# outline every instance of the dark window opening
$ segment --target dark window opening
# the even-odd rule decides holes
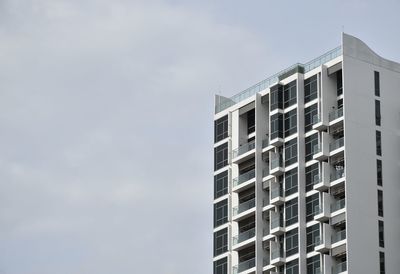
[[[375,71],[374,72],[374,81],[375,91],[375,95],[379,97],[380,95],[380,76],[379,72]]]
[[[215,171],[224,167],[227,165],[228,165],[228,143],[225,143],[215,148],[214,149],[214,169]]]
[[[385,247],[384,240],[384,222],[380,220],[378,222],[379,238],[379,245],[382,249],[383,248]]]
[[[298,173],[297,168],[295,168],[285,173],[285,196],[288,196],[297,192],[298,190]]]
[[[214,262],[214,269],[213,274],[227,274],[228,272],[228,266],[227,257],[226,257],[224,258],[223,258]]]
[[[297,132],[297,110],[295,109],[293,110],[288,112],[284,114],[284,119],[285,133],[285,137],[287,137]]]
[[[383,192],[382,190],[378,190],[378,214],[381,218],[382,217],[384,216],[383,199]]]
[[[271,140],[272,140],[276,138],[283,138],[283,114],[279,113],[277,113],[271,116],[271,137],[270,135]]]
[[[312,165],[305,168],[306,189],[307,192],[313,190],[314,181],[314,177],[317,175],[319,175],[319,170],[318,163],[316,163]]]
[[[224,139],[228,137],[228,115],[225,116],[219,119],[214,122],[214,141],[215,143]]]
[[[377,182],[378,186],[382,186],[383,185],[382,170],[382,160],[377,159]]]
[[[314,105],[308,107],[304,109],[305,121],[305,132],[312,130],[312,128],[314,121],[314,116],[317,116],[318,114],[318,104],[314,104]]]
[[[253,109],[247,112],[247,133],[250,134],[254,132],[255,130],[255,110]]]
[[[214,205],[214,228],[224,224],[228,222],[228,199],[223,200],[215,204]]]
[[[376,131],[376,152],[378,156],[382,156],[382,150],[381,137],[381,133],[380,131]]]
[[[343,94],[343,83],[342,74],[342,70],[338,70],[340,71],[337,71],[336,75],[337,83],[337,96],[339,96]]]
[[[291,106],[297,103],[297,89],[296,80],[295,80],[284,86],[283,94],[284,92],[284,107],[286,108]]]
[[[214,199],[218,198],[227,194],[228,192],[228,171],[225,171],[215,176],[214,177]]]
[[[317,75],[316,75],[304,80],[304,103],[305,103],[309,102],[318,97],[318,82]]]
[[[375,100],[375,121],[377,126],[381,126],[381,107],[380,102],[379,100]]]
[[[283,109],[283,89],[282,85],[279,85],[279,84],[272,87],[271,86],[270,93],[270,110],[272,111],[276,109]]]
[[[316,133],[312,135],[305,138],[305,160],[306,162],[312,160],[313,158],[314,146],[318,145],[318,133]]]
[[[284,148],[285,154],[285,166],[288,166],[297,162],[297,139],[294,139],[285,143],[285,150]]]
[[[214,257],[224,253],[228,251],[228,229],[226,228],[224,229],[223,229],[214,233]]]

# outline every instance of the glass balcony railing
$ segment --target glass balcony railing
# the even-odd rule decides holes
[[[322,176],[319,174],[317,174],[313,176],[312,184],[313,182],[313,184],[317,184],[321,182],[322,182]]]
[[[255,198],[252,199],[247,201],[240,204],[239,205],[239,206],[233,208],[233,215],[236,215],[241,213],[254,207],[255,207]]]
[[[319,142],[317,145],[316,143],[313,147],[313,154],[316,154],[321,152],[322,150],[321,144]]]
[[[283,249],[279,247],[280,248],[276,248],[272,249],[271,254],[271,260],[278,259],[278,258],[282,258],[283,256]]]
[[[339,109],[331,111],[329,114],[329,122],[330,122],[338,118],[343,116],[343,108],[339,108]]]
[[[341,262],[332,267],[332,274],[337,274],[342,273],[346,271],[347,271],[347,262]]]
[[[233,267],[233,273],[236,274],[237,274],[244,271],[252,268],[255,267],[256,260],[254,259],[256,258],[253,258],[246,261],[242,262],[241,262],[237,265]]]
[[[271,199],[274,199],[279,197],[283,197],[283,187],[282,189],[281,185],[280,185],[276,187],[271,190]]]
[[[313,274],[323,274],[321,268],[320,267],[316,267],[313,272]]]
[[[333,151],[339,148],[344,146],[344,137],[342,137],[340,138],[335,140],[331,143],[330,144],[330,151]]]
[[[313,116],[313,123],[314,125],[320,122],[321,122],[321,118],[319,114],[317,114]]]
[[[344,168],[342,169],[335,169],[332,174],[331,172],[330,178],[331,182],[339,179],[345,177],[345,170]]]
[[[315,236],[314,241],[314,245],[317,246],[323,244],[322,237],[320,235],[316,235],[318,236]]]
[[[269,144],[269,138],[265,139],[262,141],[262,148],[264,148],[268,146]]]
[[[255,141],[252,141],[241,145],[233,151],[233,158],[235,158],[249,151],[250,151],[255,148]]]
[[[279,155],[280,156],[276,156],[272,157],[271,162],[271,169],[280,168],[278,167],[283,167],[283,161],[281,156]]]
[[[336,200],[335,200],[333,204],[331,206],[331,212],[334,212],[341,209],[345,207],[345,199],[343,198],[344,199]]]
[[[268,228],[263,228],[263,236],[266,236],[270,234],[270,229]]]
[[[277,228],[279,227],[283,227],[283,217],[282,219],[280,215],[278,215],[274,217],[271,220],[271,229]]]
[[[255,169],[249,171],[245,173],[244,173],[233,179],[233,186],[237,186],[255,177]]]
[[[233,245],[235,245],[242,242],[252,238],[255,236],[255,228],[253,228],[241,233],[240,233],[236,236],[233,237]]]
[[[346,239],[346,230],[344,229],[345,230],[338,231],[333,233],[332,238],[332,243],[335,243],[340,241]]]
[[[321,205],[315,205],[314,208],[313,212],[314,214],[315,215],[323,213],[323,209]]]

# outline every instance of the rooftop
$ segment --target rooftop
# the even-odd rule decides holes
[[[334,49],[304,64],[297,63],[265,79],[241,92],[229,98],[225,98],[220,95],[218,102],[216,99],[215,109],[215,113],[218,113],[242,101],[267,88],[272,85],[276,84],[282,79],[287,77],[294,73],[298,72],[305,73],[341,55],[342,53],[342,49],[340,45]]]

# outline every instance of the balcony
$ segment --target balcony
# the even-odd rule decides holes
[[[331,157],[333,153],[332,152],[341,148],[344,146],[344,137],[340,137],[342,138],[337,139],[330,143],[329,148],[330,153],[331,151]]]
[[[314,145],[313,150],[313,159],[316,160],[322,161],[327,159],[329,156],[328,146],[327,145],[329,141],[329,136],[326,132],[322,132],[321,135],[321,137],[318,144]]]
[[[251,155],[247,155],[247,157],[240,157],[240,159],[238,159],[237,158],[251,151],[255,148],[255,142],[253,139],[253,141],[240,145],[239,147],[233,150],[232,155],[233,162],[238,163],[239,160],[242,161],[243,161],[251,157]]]
[[[269,167],[265,167],[267,168],[264,168],[262,172],[263,178],[269,175],[270,175],[270,171]]]
[[[283,218],[280,213],[272,211],[270,211],[270,234],[273,235],[277,236],[282,235],[285,231],[285,229],[283,223]]]
[[[255,207],[255,198],[252,199],[242,203],[237,206],[233,208],[233,216],[239,215],[240,214],[246,211]]]
[[[314,130],[318,130],[321,131],[326,129],[327,127],[327,126],[322,120],[320,115],[318,114],[313,116],[313,128]]]
[[[345,198],[343,198],[339,200],[334,200],[334,201],[331,206],[331,213],[333,213],[341,209],[345,208]]]
[[[278,206],[284,203],[283,189],[281,183],[277,182],[273,182],[270,186],[270,204],[277,206]]]
[[[329,173],[330,167],[328,163],[324,162],[322,162],[320,174],[315,175],[313,179],[313,189],[322,192],[328,190],[330,186],[330,182]]]
[[[316,205],[314,208],[314,219],[315,221],[324,222],[328,220],[329,218],[329,213],[324,210],[324,207],[320,205]]]
[[[330,123],[342,117],[343,115],[343,108],[339,108],[339,109],[331,111],[329,114],[329,121]]]
[[[271,158],[270,156],[271,161],[270,163],[271,167],[270,170],[270,174],[276,176],[280,175],[284,172],[283,161],[282,156],[278,153],[271,153]]]
[[[347,270],[347,262],[345,261],[346,262],[342,262],[338,263],[332,267],[332,274],[336,274],[345,273]]]
[[[255,237],[255,228],[253,228],[248,230],[238,234],[239,235],[234,236],[232,240],[233,240],[233,245],[236,245],[250,239]]]
[[[337,180],[341,179],[345,177],[345,168],[341,168],[339,169],[333,169],[335,170],[331,173],[330,177],[330,181],[333,182]]]
[[[331,226],[328,224],[324,224],[322,225],[321,234],[316,237],[315,240],[315,251],[318,252],[323,253],[327,253],[330,249],[331,230]]]
[[[285,262],[284,254],[283,253],[283,249],[280,245],[280,244],[274,241],[271,241],[271,257],[270,264],[275,266],[279,266],[284,264]]]
[[[241,262],[237,265],[233,267],[233,273],[236,274],[240,273],[255,267],[256,262],[255,258],[253,258],[246,261]]]
[[[233,182],[233,187],[239,186],[239,185],[252,179],[255,178],[255,169],[253,169],[240,175],[232,180]]]
[[[345,229],[340,231],[335,231],[332,235],[332,244],[333,244],[337,243],[346,239],[346,231]]]

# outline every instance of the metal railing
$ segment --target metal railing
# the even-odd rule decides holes
[[[330,176],[330,180],[331,182],[339,179],[343,177],[345,177],[345,168],[341,169],[337,169],[332,172]]]
[[[235,245],[244,241],[252,238],[255,237],[255,228],[253,228],[241,233],[233,237],[233,245]]]
[[[228,108],[233,105],[242,101],[265,89],[274,84],[278,83],[280,76],[284,75],[300,66],[304,68],[304,73],[305,73],[333,59],[341,55],[342,51],[341,46],[336,48],[310,61],[305,64],[298,63],[293,65],[288,68],[283,70],[264,80],[229,98],[224,98],[224,100],[216,104],[215,109],[215,113],[218,113]]]
[[[346,230],[344,229],[345,230],[338,231],[333,233],[332,238],[332,243],[335,243],[340,241],[346,239]]]
[[[346,271],[347,269],[347,262],[341,262],[339,263],[338,263],[334,266],[332,268],[332,274],[338,274]]]
[[[255,169],[254,169],[242,174],[237,177],[233,179],[233,186],[237,186],[244,182],[245,182],[255,177]]]
[[[255,207],[255,198],[252,199],[240,204],[237,206],[233,208],[233,214],[234,216],[252,208]]]
[[[330,143],[330,152],[335,150],[339,148],[344,146],[344,137],[340,137],[342,138],[337,139]]]
[[[255,267],[256,260],[257,259],[253,258],[246,261],[242,262],[241,262],[237,265],[233,267],[233,273],[236,274],[237,274],[244,271],[249,269]]]
[[[341,209],[345,207],[345,198],[343,198],[339,200],[335,200],[335,201],[331,206],[331,212],[334,212]]]
[[[255,141],[252,141],[241,145],[237,148],[233,150],[232,155],[233,153],[232,157],[235,158],[255,148]]]
[[[343,116],[343,108],[339,108],[339,109],[334,110],[329,113],[329,122],[330,122],[338,118]]]

